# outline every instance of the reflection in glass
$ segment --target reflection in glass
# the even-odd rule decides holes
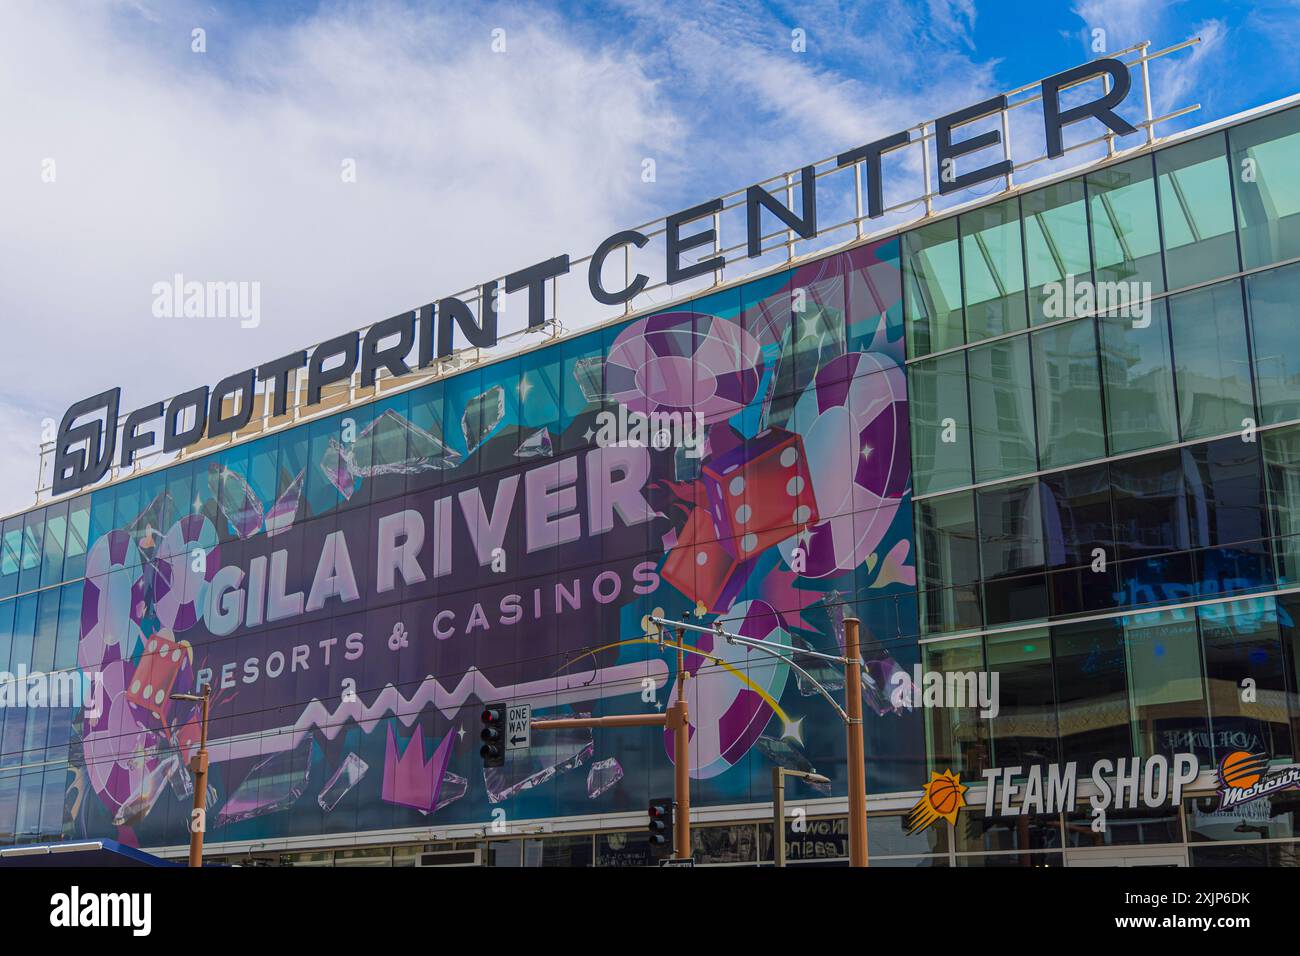
[[[1045,187],[1025,195],[1021,198],[1029,287],[1029,308],[1031,320],[1035,324],[1065,317],[1047,314],[1045,307],[1049,284],[1063,289],[1067,277],[1074,277],[1075,281],[1091,279],[1091,263],[1083,179],[1077,179]]]
[[[1156,152],[1155,157],[1159,187],[1161,222],[1169,287],[1176,289],[1237,272],[1237,253],[1232,195],[1223,134],[1219,133]]]
[[[1247,343],[1240,284],[1236,280],[1172,297],[1169,304],[1181,431],[1184,440],[1239,431],[1254,421],[1254,406],[1251,388]]]
[[[1295,157],[1300,154],[1300,109],[1293,108],[1234,128],[1229,133],[1244,268],[1250,269],[1300,256],[1300,183],[1295,174]]]
[[[975,460],[975,481],[982,482],[1033,471],[1037,467],[1033,405],[1028,338],[1021,336],[972,348],[967,353],[969,367],[971,411]]]
[[[1032,333],[1035,403],[1040,467],[1050,468],[1103,457],[1105,453],[1105,428],[1103,419],[1098,361],[1098,346],[1093,319],[1084,319]]]
[[[915,357],[960,345],[965,341],[963,321],[956,218],[949,218],[906,233],[903,237],[903,278],[908,356]]]
[[[961,254],[968,340],[972,341],[1024,328],[1026,324],[1024,269],[1018,200],[1011,199],[965,213],[960,218]]]
[[[913,487],[916,494],[926,494],[971,484],[970,438],[965,356],[960,353],[951,353],[910,365],[908,369],[909,415],[913,453]]]
[[[1259,402],[1260,424],[1266,425],[1300,418],[1300,349],[1296,349],[1296,331],[1300,317],[1300,264],[1248,276],[1246,284],[1253,353],[1253,367]]]

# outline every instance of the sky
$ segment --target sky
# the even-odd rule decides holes
[[[120,384],[126,412],[563,252],[583,257],[601,238],[1079,64],[1098,55],[1149,38],[1157,49],[1200,35],[1202,44],[1152,65],[1158,107],[1202,105],[1168,130],[1208,122],[1300,91],[1300,0],[910,0],[743,2],[476,3],[136,0],[6,0],[0,11],[0,437],[0,515],[33,505],[40,443],[72,402]],[[179,273],[188,279],[257,283],[260,319],[157,317],[155,286]]]

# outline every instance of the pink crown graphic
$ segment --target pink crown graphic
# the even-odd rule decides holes
[[[437,747],[431,759],[426,761],[424,755],[424,739],[422,729],[418,723],[403,752],[399,753],[391,722],[387,729],[386,751],[381,796],[384,801],[431,813],[437,806],[454,736],[450,731]]]

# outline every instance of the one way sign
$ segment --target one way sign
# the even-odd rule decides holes
[[[531,721],[531,706],[527,704],[512,704],[507,706],[506,735],[506,751],[525,750],[530,747]]]

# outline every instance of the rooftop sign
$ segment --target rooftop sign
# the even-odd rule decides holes
[[[498,342],[498,294],[525,293],[529,330],[545,326],[545,287],[585,261],[589,296],[602,305],[627,305],[651,283],[647,274],[627,275],[621,288],[608,288],[603,279],[603,266],[615,251],[644,248],[652,238],[645,227],[620,231],[604,239],[590,256],[576,262],[563,253],[479,286],[477,316],[466,294],[446,297],[376,323],[363,332],[352,331],[253,368],[134,411],[119,423],[120,386],[76,402],[63,416],[54,445],[53,495],[62,495],[101,481],[115,463],[129,469],[145,451],[180,452],[200,441],[234,433],[249,425],[258,388],[274,391],[273,415],[286,414],[291,378],[306,373],[306,406],[319,405],[324,391],[358,373],[361,388],[372,387],[382,369],[396,377],[427,368],[453,354],[456,329],[473,348],[490,348]],[[854,167],[858,202],[857,224],[885,216],[881,158],[920,140],[924,158],[926,210],[930,211],[932,168],[940,196],[1004,176],[1009,185],[1013,171],[1028,164],[1014,161],[1008,137],[1007,110],[1041,98],[1047,156],[1030,161],[1059,158],[1068,151],[1062,134],[1067,127],[1089,121],[1105,127],[1107,137],[1138,132],[1115,111],[1131,95],[1133,66],[1141,66],[1148,143],[1154,138],[1146,63],[1153,57],[1141,43],[1142,57],[1132,64],[1110,55],[1058,73],[1039,81],[834,156],[831,169]],[[720,271],[728,260],[719,242],[717,217],[726,206],[721,196],[666,217],[663,221],[666,284],[672,285]],[[819,174],[814,163],[786,177],[788,202],[758,183],[744,190],[745,238],[744,259],[763,255],[763,212],[803,240],[819,235],[817,195]],[[1064,106],[1062,92],[1101,78],[1101,96]],[[963,136],[964,127],[1000,114],[1002,127]],[[979,165],[973,155],[1001,145],[1003,159]],[[1011,104],[1009,97],[1035,88],[1034,96]],[[793,175],[799,178],[798,212],[793,201]]]

